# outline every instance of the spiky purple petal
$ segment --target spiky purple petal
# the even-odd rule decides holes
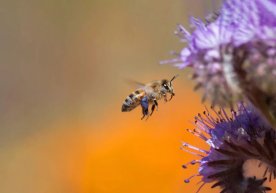
[[[203,183],[215,183],[214,187],[219,186],[228,193],[245,193],[249,192],[256,193],[262,193],[270,188],[263,186],[263,179],[255,179],[254,176],[250,177],[245,177],[243,173],[243,166],[248,159],[255,159],[267,165],[267,167],[264,176],[269,175],[269,182],[273,176],[276,177],[276,133],[267,121],[262,118],[258,113],[251,108],[247,108],[242,104],[240,104],[237,111],[233,111],[233,109],[229,115],[224,109],[217,110],[211,109],[210,112],[207,108],[203,114],[199,114],[195,117],[196,123],[196,128],[193,130],[188,130],[189,132],[203,140],[210,145],[210,149],[207,151],[187,143],[183,143],[183,148],[188,148],[194,155],[198,155],[202,158],[196,161],[192,161],[182,168],[187,168],[188,165],[198,163],[199,165],[199,173],[194,176],[201,175]]]

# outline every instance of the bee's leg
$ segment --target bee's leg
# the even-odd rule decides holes
[[[169,101],[167,99],[167,95],[165,94],[163,94],[164,100],[165,102]]]
[[[144,114],[141,118],[141,120],[143,120],[145,116]]]
[[[156,106],[156,110],[158,111],[158,104],[156,99],[152,100],[154,101],[154,105]],[[154,108],[155,108],[155,107],[154,106]]]
[[[143,97],[141,101],[142,113],[143,115],[141,119],[141,120],[145,119],[143,118],[148,115],[148,99],[145,95],[145,97]]]
[[[155,109],[155,106],[157,105],[153,104],[151,108],[151,110],[150,117],[152,115]]]
[[[174,95],[176,94],[172,93],[170,98],[169,101],[174,97],[172,96],[176,96]]]
[[[148,116],[149,115],[148,110],[148,108],[146,108],[142,107],[142,113],[143,115],[141,119],[142,120],[146,117],[144,116]]]
[[[148,114],[145,120],[147,120],[150,116],[150,114]]]
[[[143,116],[141,118],[142,121],[145,117],[146,116],[148,116],[149,115],[148,110],[148,108],[143,108],[142,106],[142,112]]]

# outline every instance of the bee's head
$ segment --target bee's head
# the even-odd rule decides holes
[[[174,90],[173,92],[173,88],[172,81],[179,75],[175,75],[170,81],[166,79],[162,80],[162,92],[167,93],[171,93],[169,94],[175,95]]]

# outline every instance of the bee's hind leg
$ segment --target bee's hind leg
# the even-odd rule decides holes
[[[148,117],[149,116],[148,109],[147,107],[146,109],[142,107],[142,112],[143,116],[141,118],[142,121],[145,117],[146,115]]]
[[[158,103],[156,99],[152,100],[154,101],[154,105],[156,106],[156,110],[158,111]],[[155,108],[155,107],[154,106],[154,108]]]
[[[155,106],[157,111],[158,109],[158,104],[156,99],[152,100],[154,101],[154,103],[151,107],[151,112],[149,116],[147,118],[152,115],[155,109]]]
[[[153,104],[151,108],[151,110],[150,117],[152,115],[155,109],[155,106],[157,105]]]
[[[147,117],[149,113],[148,112],[148,105],[149,107],[148,103],[148,98],[146,96],[142,98],[141,103],[143,117],[142,115],[141,120],[143,120],[146,115]]]

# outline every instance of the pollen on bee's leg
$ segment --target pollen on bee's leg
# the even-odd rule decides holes
[[[141,120],[145,118],[144,117],[148,115],[149,114],[148,110],[149,102],[148,104],[148,99],[146,96],[142,98],[141,103],[143,118],[142,116]]]

